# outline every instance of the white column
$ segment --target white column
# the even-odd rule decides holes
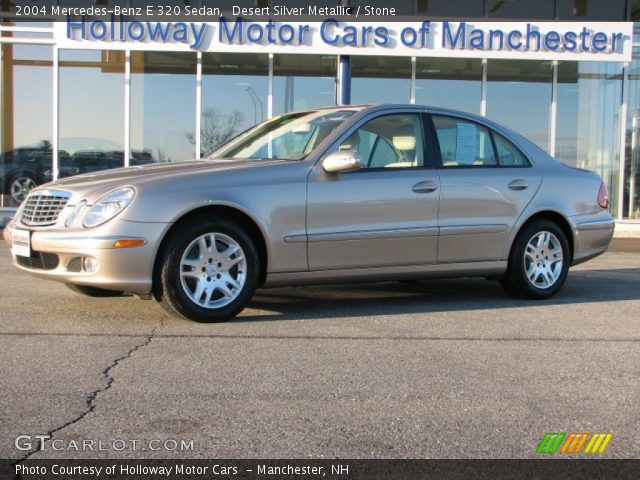
[[[128,48],[125,52],[125,75],[124,98],[124,167],[130,167],[131,137],[130,129],[131,125],[131,117],[130,113],[131,109],[131,62],[131,52]]]
[[[411,57],[411,76],[410,99],[410,103],[415,105],[416,101],[416,57]]]
[[[274,57],[273,53],[270,53],[269,56],[268,91],[267,114],[269,120],[273,115],[273,85],[274,63]]]
[[[53,103],[53,127],[52,150],[52,174],[53,180],[57,180],[59,176],[59,94],[59,50],[57,44],[53,48]]]
[[[202,105],[202,52],[198,50],[197,55],[196,86],[196,103],[195,134],[195,159],[201,159],[201,127]]]
[[[548,152],[551,156],[555,156],[556,142],[557,118],[557,91],[558,69],[558,61],[552,61],[552,84],[551,99],[550,112],[549,131]]]
[[[620,135],[619,140],[620,144],[619,151],[619,173],[617,199],[617,220],[622,220],[623,216],[624,191],[626,155],[625,153],[626,145],[627,104],[628,74],[629,63],[625,63],[623,66],[622,93],[622,100],[620,110]]]
[[[636,160],[637,156],[638,134],[638,116],[634,113],[632,117],[632,135],[630,147],[630,152],[631,166],[629,178],[630,183],[629,188],[628,208],[630,220],[635,217],[635,206],[636,184],[634,180],[636,173],[635,167],[637,164]]]
[[[486,116],[486,109],[487,103],[486,99],[487,95],[487,75],[488,63],[486,58],[482,58],[482,80],[481,91],[480,114],[482,116]]]

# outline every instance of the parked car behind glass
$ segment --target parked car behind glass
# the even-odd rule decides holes
[[[37,186],[52,180],[53,159],[51,142],[43,141],[34,145],[21,147],[0,154],[0,194],[7,195],[7,206],[18,206],[26,197],[31,190]],[[61,139],[58,153],[59,161],[59,178],[108,169],[118,168],[124,166],[124,152],[121,147],[107,141],[95,139],[72,139]],[[132,149],[130,157],[130,166],[143,165],[154,161],[150,152]]]

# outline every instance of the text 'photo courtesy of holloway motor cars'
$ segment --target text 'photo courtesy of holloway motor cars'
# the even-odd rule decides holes
[[[158,165],[145,165],[75,176],[33,188],[4,232],[17,268],[43,278],[63,282],[76,292],[91,296],[108,296],[129,293],[156,299],[173,314],[202,323],[230,320],[249,303],[256,288],[310,284],[385,281],[464,276],[478,276],[498,280],[510,294],[527,299],[545,299],[559,292],[571,267],[607,251],[614,229],[606,187],[597,174],[563,165],[521,135],[482,117],[451,110],[408,105],[336,107],[286,114],[260,124],[236,136],[204,160]]]

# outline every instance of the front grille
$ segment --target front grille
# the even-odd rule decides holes
[[[20,220],[23,224],[31,226],[43,226],[55,224],[61,211],[64,209],[70,197],[68,192],[49,190],[33,191],[26,199]]]
[[[58,255],[53,253],[32,251],[31,257],[16,256],[17,263],[26,268],[44,270],[53,270],[57,268],[59,263],[59,259]]]

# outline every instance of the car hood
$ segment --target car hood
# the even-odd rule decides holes
[[[289,163],[285,160],[239,160],[217,159],[215,161],[209,160],[198,160],[170,163],[159,163],[100,171],[66,178],[44,185],[38,188],[57,188],[70,191],[74,194],[71,203],[80,198],[86,198],[91,201],[109,191],[122,186],[138,186],[152,182],[165,180],[169,177],[174,178],[181,178],[187,176],[198,176],[221,173],[222,172],[256,168],[276,164]]]

